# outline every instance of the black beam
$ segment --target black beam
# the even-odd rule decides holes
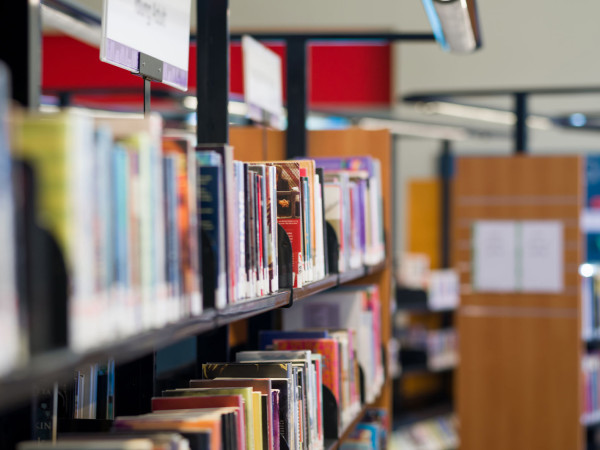
[[[564,95],[581,94],[600,93],[600,86],[582,86],[578,87],[558,87],[536,88],[502,89],[461,90],[451,91],[441,91],[417,92],[399,97],[399,101],[414,102],[443,101],[454,101],[458,97],[475,97],[498,96],[511,96],[517,93],[521,93],[533,95]]]
[[[19,103],[32,109],[38,109],[40,100],[41,74],[41,16],[39,3],[29,0],[0,1],[0,59],[6,63],[11,71],[12,87],[12,97]]]
[[[528,115],[527,106],[528,94],[521,92],[514,94],[515,108],[514,112],[515,112],[516,119],[514,131],[514,152],[518,154],[525,153],[528,151],[528,140],[527,119]]]
[[[229,74],[229,23],[228,0],[197,0],[197,98],[198,102],[197,111],[197,136],[198,144],[220,144],[227,143],[229,139],[228,120]]]
[[[334,40],[373,40],[396,41],[411,41],[415,42],[422,41],[434,41],[436,37],[431,33],[400,33],[378,32],[338,32],[334,31],[328,32],[312,32],[308,31],[288,32],[258,32],[249,31],[245,32],[237,32],[231,33],[231,40],[240,40],[244,34],[248,34],[258,40],[281,40],[300,39],[305,41],[310,40],[319,40],[323,41]]]
[[[301,37],[296,38],[291,38],[287,40],[287,108],[288,121],[286,137],[287,153],[287,158],[296,158],[305,156],[307,139],[306,132],[307,102],[308,95],[307,80],[308,67],[307,66],[307,40]]]
[[[443,141],[442,150],[439,160],[439,175],[441,182],[441,221],[440,236],[441,268],[449,268],[451,264],[451,229],[451,213],[450,209],[451,195],[451,180],[453,176],[453,158],[451,146],[451,142],[447,140]]]

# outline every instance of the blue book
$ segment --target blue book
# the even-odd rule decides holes
[[[227,283],[225,261],[225,240],[224,205],[223,167],[220,155],[213,151],[200,151],[196,153],[197,169],[197,208],[202,236],[203,254],[203,295],[205,306],[220,309],[225,307],[227,303]]]
[[[276,339],[310,339],[329,338],[329,332],[325,330],[305,331],[300,330],[296,331],[265,330],[264,330],[259,331],[259,349],[264,350],[268,349]]]
[[[113,173],[114,179],[112,184],[113,188],[112,192],[113,200],[113,230],[114,256],[115,260],[114,269],[114,279],[117,286],[121,288],[128,288],[130,283],[129,276],[128,255],[129,251],[128,240],[128,200],[129,196],[127,179],[128,169],[126,150],[119,145],[113,150],[112,157]]]
[[[177,187],[176,158],[173,156],[165,156],[163,168],[164,172],[163,181],[164,181],[165,209],[166,259],[166,278],[170,288],[170,292],[171,296],[179,296],[181,292],[179,280],[180,273],[179,266],[179,252],[177,222]]]

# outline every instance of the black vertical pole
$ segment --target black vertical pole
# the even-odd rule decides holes
[[[446,140],[443,143],[439,163],[439,174],[441,182],[441,228],[440,232],[441,258],[441,268],[450,268],[450,255],[451,219],[450,215],[451,187],[451,181],[453,174],[453,159],[450,141]]]
[[[291,37],[287,39],[287,111],[288,122],[286,138],[287,150],[287,157],[290,158],[302,157],[306,155],[307,147],[306,123],[307,111],[307,96],[308,92],[307,85],[307,42],[305,38],[301,37]]]
[[[151,109],[151,83],[150,79],[146,78],[144,78],[144,88],[143,86],[144,94],[144,105],[143,107],[144,115],[148,115],[150,113]]]
[[[41,17],[40,2],[31,0],[0,1],[0,59],[6,63],[11,71],[13,99],[22,105],[34,110],[38,109],[40,102],[41,80]]]
[[[198,144],[223,144],[229,141],[228,127],[229,71],[229,25],[228,0],[197,0],[197,134]]]
[[[514,133],[514,153],[521,154],[528,152],[527,117],[528,117],[527,104],[528,97],[526,93],[520,92],[514,94],[515,108],[515,113],[516,119]]]

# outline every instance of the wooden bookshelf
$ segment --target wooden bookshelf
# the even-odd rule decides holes
[[[461,450],[491,449],[582,449],[584,435],[580,420],[582,410],[580,365],[582,350],[580,316],[580,287],[578,267],[582,259],[582,241],[579,226],[579,217],[583,200],[583,165],[581,157],[458,157],[452,191],[452,243],[453,265],[460,271],[461,303],[457,316],[460,365],[456,381]],[[559,220],[564,226],[564,291],[557,294],[538,294],[516,293],[496,294],[476,292],[471,289],[473,272],[470,242],[474,220]]]

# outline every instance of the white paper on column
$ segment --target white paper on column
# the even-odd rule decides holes
[[[521,242],[522,290],[526,292],[537,292],[558,293],[563,291],[564,287],[564,235],[563,224],[559,221],[522,221]]]
[[[473,228],[473,289],[479,291],[502,292],[510,292],[517,290],[517,251],[516,246],[517,242],[517,226],[515,221],[501,220],[495,221],[476,221]]]

